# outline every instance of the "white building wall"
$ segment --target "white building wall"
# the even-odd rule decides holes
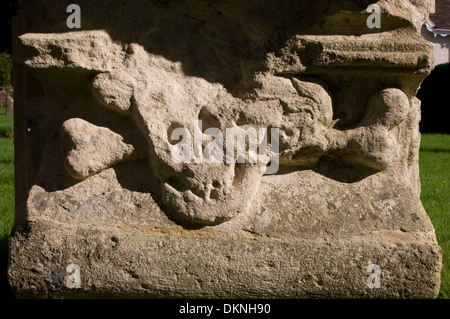
[[[422,26],[421,33],[424,38],[434,44],[434,51],[435,65],[446,63],[450,62],[450,35],[443,37],[439,35],[435,37],[433,33],[427,30],[426,26]]]

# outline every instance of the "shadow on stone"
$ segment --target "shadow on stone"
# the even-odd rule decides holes
[[[14,296],[12,291],[7,280],[8,255],[8,244],[9,240],[8,237],[4,236],[5,237],[0,238],[0,298],[3,299],[14,299]]]

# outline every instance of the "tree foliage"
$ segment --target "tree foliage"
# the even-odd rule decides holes
[[[12,64],[11,57],[8,53],[4,52],[0,54],[0,86],[11,86],[12,84],[12,69],[13,65]]]

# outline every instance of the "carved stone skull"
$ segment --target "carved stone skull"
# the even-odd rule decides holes
[[[352,154],[345,160],[357,162],[377,170],[383,169],[391,160],[385,156],[395,141],[386,133],[404,119],[409,102],[401,91],[393,89],[382,94],[394,97],[386,99],[374,97],[376,114],[368,114],[362,122],[365,126],[342,132],[333,128],[333,104],[330,96],[322,86],[316,83],[302,81],[295,77],[288,78],[262,72],[254,74],[253,87],[237,98],[219,83],[212,83],[202,78],[184,75],[181,64],[147,52],[139,44],[121,45],[113,42],[104,31],[87,32],[56,35],[48,41],[29,34],[21,38],[24,48],[31,48],[32,57],[25,62],[34,69],[51,69],[48,61],[53,61],[58,69],[68,72],[77,66],[92,73],[90,84],[94,104],[131,119],[135,126],[132,133],[117,133],[78,118],[67,119],[63,124],[63,134],[69,149],[65,167],[75,179],[82,180],[118,163],[139,158],[147,158],[156,180],[148,183],[159,182],[163,209],[171,218],[185,225],[201,226],[218,224],[230,219],[248,208],[258,187],[268,161],[267,145],[263,141],[279,144],[279,151],[274,158],[282,165],[302,168],[313,167],[322,156],[345,158],[339,150],[352,148]],[[239,128],[243,130],[264,128],[266,134],[259,134],[257,140],[263,160],[251,161],[248,138],[245,159],[239,161],[234,149],[231,161],[208,162],[207,160],[177,162],[172,155],[178,141],[172,133],[181,128],[190,136],[187,148],[191,147],[192,137],[201,141],[193,141],[192,156],[203,156],[208,143],[220,140],[219,146],[227,145],[225,130]],[[56,46],[61,52],[60,60],[39,59],[33,50],[51,53]],[[70,46],[70,39],[75,36],[91,43],[89,51],[82,43],[77,47]],[[279,140],[269,138],[269,128],[279,128]],[[383,119],[383,112],[394,119],[375,124],[371,119]],[[125,137],[131,144],[123,142]]]

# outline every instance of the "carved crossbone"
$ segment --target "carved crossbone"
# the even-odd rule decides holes
[[[139,44],[117,45],[102,31],[62,34],[44,38],[30,34],[21,37],[21,44],[25,52],[30,48],[34,48],[30,57],[24,58],[25,64],[37,73],[38,77],[46,77],[41,71],[53,67],[70,70],[76,68],[89,70],[96,74],[91,81],[90,86],[97,104],[112,111],[132,119],[135,124],[135,128],[120,128],[119,132],[107,127],[99,127],[80,118],[70,118],[62,124],[62,131],[68,150],[66,165],[67,171],[75,178],[81,181],[121,162],[147,158],[154,175],[161,185],[163,201],[169,212],[176,220],[201,225],[214,225],[228,220],[247,209],[251,203],[262,177],[260,164],[245,164],[175,163],[171,157],[173,143],[170,139],[170,131],[181,126],[193,132],[192,120],[202,120],[206,127],[215,127],[223,130],[234,127],[274,127],[280,129],[280,165],[302,168],[313,167],[324,156],[361,165],[379,171],[385,169],[395,158],[396,139],[388,133],[406,118],[409,107],[409,100],[403,92],[394,88],[387,88],[373,95],[369,100],[366,115],[357,128],[344,131],[334,129],[332,98],[321,85],[303,81],[295,77],[286,78],[267,73],[254,74],[254,88],[244,97],[237,97],[229,92],[219,83],[211,83],[202,78],[184,75],[181,64],[147,52]],[[79,40],[79,47],[74,47],[69,41],[71,37],[79,37],[91,43],[87,50]],[[61,56],[41,57],[51,53],[55,46],[60,48]]]

